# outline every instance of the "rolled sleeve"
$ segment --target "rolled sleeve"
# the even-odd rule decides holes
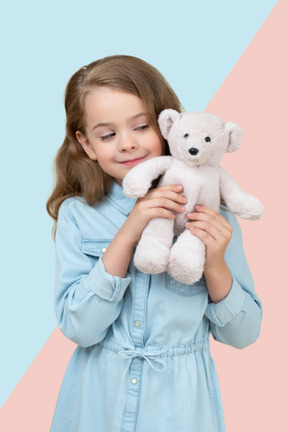
[[[217,303],[209,303],[206,311],[206,315],[211,322],[220,327],[225,326],[229,322],[236,316],[238,315],[240,311],[245,309],[245,301],[246,297],[244,291],[236,280],[237,279],[233,278],[232,286],[227,296],[221,301]]]
[[[113,276],[109,274],[106,270],[101,257],[99,259],[90,273],[87,278],[87,284],[88,288],[96,294],[96,295],[104,300],[111,302],[118,302],[122,299],[125,292],[128,286],[131,281],[131,278],[128,272],[125,278],[121,278],[117,276]]]

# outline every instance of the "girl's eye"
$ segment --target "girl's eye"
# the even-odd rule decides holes
[[[136,130],[144,130],[148,128],[150,126],[147,124],[146,124],[136,127]]]
[[[115,133],[110,133],[112,134],[108,134],[100,137],[101,140],[106,140],[111,138],[117,134]]]

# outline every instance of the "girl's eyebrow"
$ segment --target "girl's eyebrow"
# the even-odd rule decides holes
[[[95,126],[91,129],[94,130],[99,127],[111,126],[113,124],[109,122],[106,123],[99,123],[95,125]],[[129,118],[128,120],[133,120],[138,118],[139,117],[143,116],[147,116],[147,113],[146,112],[142,112],[140,113],[139,113]]]

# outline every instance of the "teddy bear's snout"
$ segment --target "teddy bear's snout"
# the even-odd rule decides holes
[[[188,150],[190,154],[194,156],[198,154],[199,150],[198,149],[193,147],[194,148],[191,148]]]

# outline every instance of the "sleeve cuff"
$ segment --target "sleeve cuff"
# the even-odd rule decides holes
[[[233,281],[232,286],[227,296],[223,300],[218,303],[209,303],[206,310],[206,315],[211,322],[220,327],[224,326],[234,318],[244,307],[246,296],[245,292],[233,276]]]
[[[99,297],[104,300],[111,302],[119,302],[122,298],[131,280],[130,276],[127,272],[127,277],[121,278],[117,276],[113,276],[108,273],[105,268],[101,258],[99,259],[89,274],[87,278],[87,284],[88,288],[92,291]]]

